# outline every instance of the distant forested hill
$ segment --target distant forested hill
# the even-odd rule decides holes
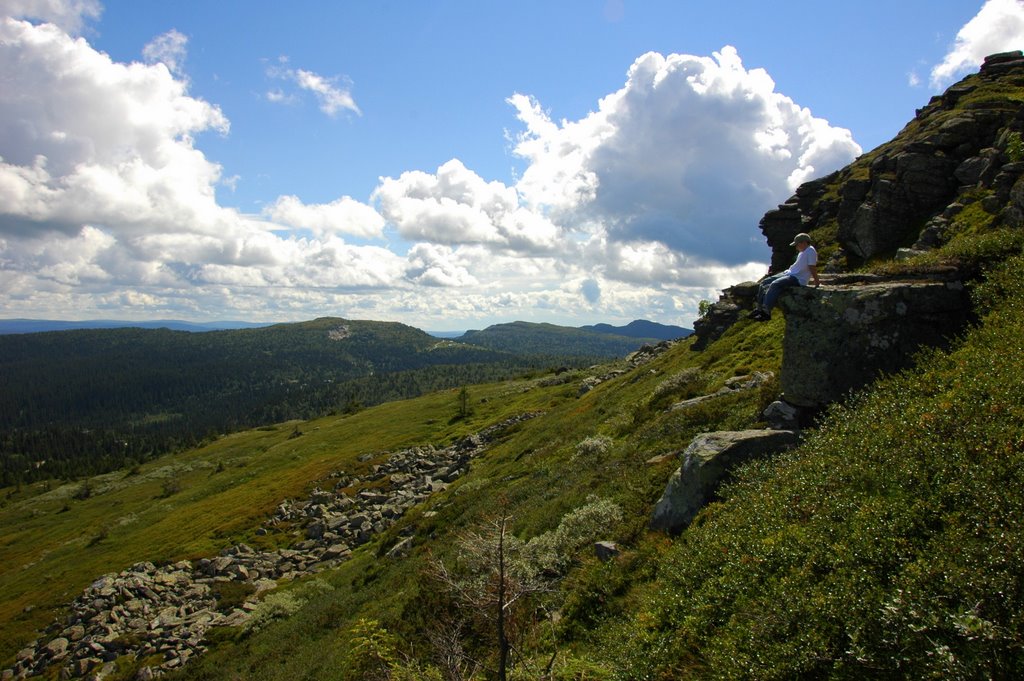
[[[500,351],[552,355],[563,354],[574,355],[585,354],[607,357],[623,356],[638,349],[645,343],[658,343],[662,338],[618,335],[588,327],[579,328],[559,326],[547,323],[520,322],[494,325],[482,330],[470,330],[457,339],[461,342]]]
[[[694,330],[672,325],[666,325],[646,320],[635,320],[624,326],[616,326],[600,323],[595,325],[579,327],[584,330],[635,338],[648,339],[671,340],[686,337],[692,334]]]
[[[495,380],[555,364],[583,364],[610,353],[582,345],[564,357],[543,344],[517,353],[514,343],[503,349],[442,340],[404,324],[324,318],[309,322],[203,333],[137,328],[79,330],[0,336],[0,461],[4,481],[93,473],[144,460],[179,447],[196,444],[205,437],[242,428],[348,410],[445,388]],[[524,357],[544,350],[546,357]]]
[[[271,324],[234,321],[200,323],[177,320],[132,321],[110,320],[94,320],[76,321],[21,319],[0,319],[0,335],[83,329],[143,328],[154,329],[164,328],[174,330],[200,332],[229,329],[256,328],[268,326]]]

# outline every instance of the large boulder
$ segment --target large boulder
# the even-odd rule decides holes
[[[682,465],[674,472],[652,514],[650,528],[676,534],[687,527],[699,511],[714,498],[717,489],[733,468],[741,464],[794,446],[799,440],[799,432],[788,430],[746,430],[742,431],[721,431],[702,434],[693,439],[681,456]]]
[[[778,300],[786,321],[780,382],[786,402],[800,407],[818,408],[841,399],[849,393],[866,385],[877,377],[909,366],[915,353],[923,346],[940,345],[963,328],[969,316],[969,297],[960,281],[888,281],[876,280],[831,285],[820,288],[802,287],[791,289]]]

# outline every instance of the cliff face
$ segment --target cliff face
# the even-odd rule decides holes
[[[793,290],[779,302],[785,314],[786,328],[783,343],[783,365],[780,379],[786,402],[799,407],[818,408],[840,399],[848,392],[865,386],[879,375],[905,368],[920,347],[940,343],[967,322],[968,299],[964,286],[960,280],[890,281],[880,277],[866,280],[832,284],[825,289],[801,288]]]
[[[971,316],[964,284],[979,274],[969,268],[931,263],[921,267],[892,268],[888,276],[850,273],[857,269],[894,260],[906,260],[943,246],[959,234],[1024,229],[1024,55],[1019,51],[987,57],[979,72],[963,79],[923,107],[896,137],[836,173],[801,185],[790,199],[764,216],[759,226],[772,249],[771,272],[785,270],[796,256],[791,241],[798,232],[810,233],[818,250],[823,287],[792,289],[779,300],[786,322],[781,382],[786,402],[801,407],[819,408],[872,381],[877,375],[903,368],[921,346],[940,344],[961,330]],[[729,288],[694,327],[699,338],[693,349],[702,349],[745,315],[756,288],[752,281]]]
[[[873,260],[895,256],[899,247],[924,249],[941,244],[951,218],[965,206],[982,199],[987,202],[985,209],[1000,214],[1001,219],[1018,227],[1022,224],[1024,188],[1013,189],[1021,173],[1021,158],[1012,158],[1013,134],[1024,132],[1024,58],[1019,51],[987,57],[980,71],[951,86],[944,94],[934,97],[893,140],[868,153],[837,173],[803,184],[789,200],[764,216],[759,226],[773,252],[771,271],[786,269],[796,254],[789,244],[797,232],[810,232],[827,253],[826,271],[845,271]]]

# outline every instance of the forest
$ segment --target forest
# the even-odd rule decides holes
[[[519,353],[437,338],[403,324],[323,318],[309,322],[200,333],[162,329],[125,328],[76,330],[0,336],[0,371],[5,387],[0,393],[0,484],[13,485],[48,478],[73,478],[135,465],[167,453],[196,445],[228,432],[291,420],[347,412],[432,391],[499,380],[561,366],[583,366],[622,352],[624,339],[606,335],[613,343],[593,344],[592,333],[566,331],[566,343],[554,349],[557,354],[541,354],[542,342],[529,345],[531,352]]]

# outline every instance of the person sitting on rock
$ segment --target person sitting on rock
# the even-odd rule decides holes
[[[754,310],[749,314],[749,318],[759,321],[769,321],[771,317],[771,311],[782,291],[792,286],[806,286],[812,278],[816,288],[820,285],[817,266],[817,253],[811,242],[810,236],[805,233],[798,233],[790,245],[797,249],[798,255],[792,266],[783,272],[767,277],[760,282],[756,296]]]

